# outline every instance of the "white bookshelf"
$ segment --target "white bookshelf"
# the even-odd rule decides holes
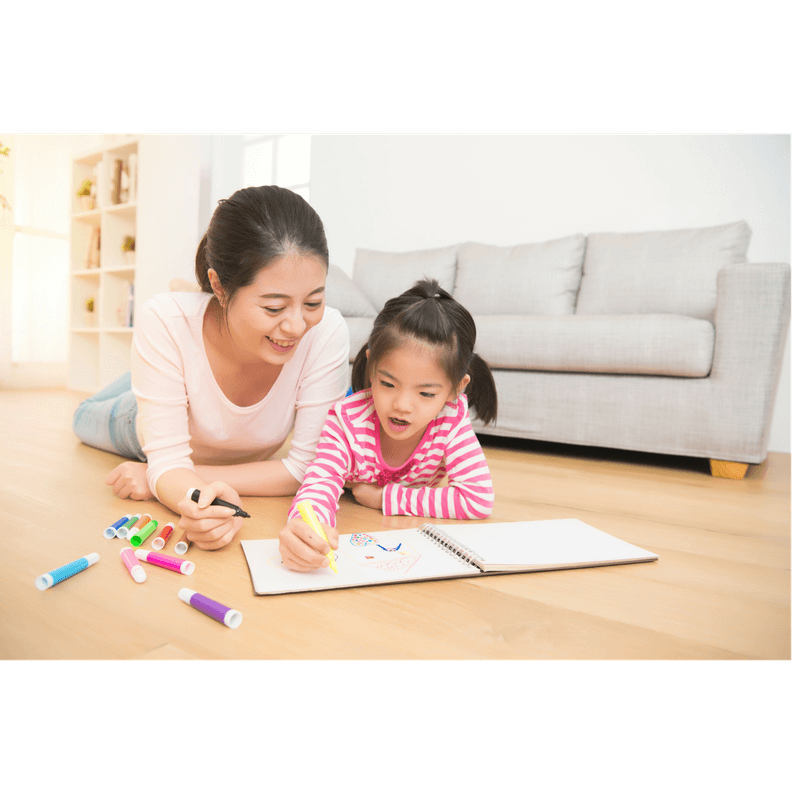
[[[129,369],[133,329],[130,323],[129,287],[137,285],[135,255],[139,250],[137,203],[139,182],[139,138],[130,138],[101,149],[78,155],[73,159],[70,252],[70,325],[68,388],[93,392],[106,385]],[[120,159],[128,171],[128,195],[118,199],[113,194],[115,165]],[[86,179],[94,183],[93,207],[87,210],[76,192]],[[135,254],[126,254],[122,247],[125,237],[133,237],[136,242]],[[98,229],[100,242],[99,252],[91,245]],[[86,302],[92,298],[94,310],[89,313]]]
[[[93,393],[129,370],[133,330],[118,319],[117,310],[125,307],[125,287],[131,282],[135,291],[134,323],[139,307],[153,295],[168,291],[171,278],[193,279],[195,252],[209,219],[200,220],[201,200],[201,180],[210,170],[206,137],[194,135],[162,135],[145,134],[125,138],[117,137],[97,149],[76,155],[72,160],[69,337],[68,387]],[[126,202],[112,203],[110,176],[115,158],[128,159],[134,152],[138,162],[135,197]],[[98,164],[102,173],[95,209],[84,210],[76,194],[83,180],[92,180]],[[99,266],[85,264],[94,227],[100,228]],[[135,262],[128,263],[121,247],[125,235],[135,237]],[[85,302],[90,297],[94,298],[96,311],[89,325],[85,318]]]

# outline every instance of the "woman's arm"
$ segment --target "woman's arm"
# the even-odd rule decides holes
[[[195,472],[208,482],[220,481],[230,485],[240,496],[290,496],[296,493],[301,484],[288,470],[282,460],[265,461],[226,466],[204,465],[195,465]]]
[[[220,482],[208,482],[191,469],[177,468],[165,472],[158,478],[156,486],[161,503],[182,516],[177,525],[187,532],[188,538],[201,549],[218,549],[228,544],[241,527],[244,518],[237,516],[228,508],[210,505],[213,499],[220,498],[236,505],[241,505],[241,500],[237,492],[227,484]],[[200,497],[196,503],[186,496],[190,488],[200,489]]]

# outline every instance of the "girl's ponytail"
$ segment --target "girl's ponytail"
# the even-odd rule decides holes
[[[474,352],[467,373],[470,377],[470,381],[464,391],[468,401],[470,409],[474,410],[478,419],[488,425],[496,420],[498,407],[498,397],[495,382],[490,368],[486,361]]]
[[[368,341],[360,349],[354,360],[351,373],[351,386],[354,392],[367,388],[369,385],[367,381],[367,357]]]

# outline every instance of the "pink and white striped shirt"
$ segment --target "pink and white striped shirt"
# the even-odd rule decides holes
[[[466,396],[462,393],[456,401],[447,402],[441,412],[429,424],[421,440],[408,460],[398,467],[391,467],[383,461],[380,446],[380,426],[373,402],[371,389],[365,389],[335,403],[328,412],[314,459],[307,469],[301,486],[290,509],[289,519],[300,516],[295,507],[302,500],[312,501],[321,521],[335,528],[339,500],[346,481],[373,483],[383,487],[383,515],[406,515],[432,518],[481,519],[490,516],[494,499],[492,483],[486,459],[471,424]],[[448,486],[436,486],[447,475]]]

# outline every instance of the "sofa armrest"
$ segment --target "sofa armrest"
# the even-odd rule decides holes
[[[715,314],[715,352],[710,378],[730,384],[738,384],[749,393],[753,391],[764,392],[766,401],[771,405],[777,385],[790,314],[790,268],[788,264],[753,264],[747,263],[723,267],[719,272],[717,280],[717,304]]]

